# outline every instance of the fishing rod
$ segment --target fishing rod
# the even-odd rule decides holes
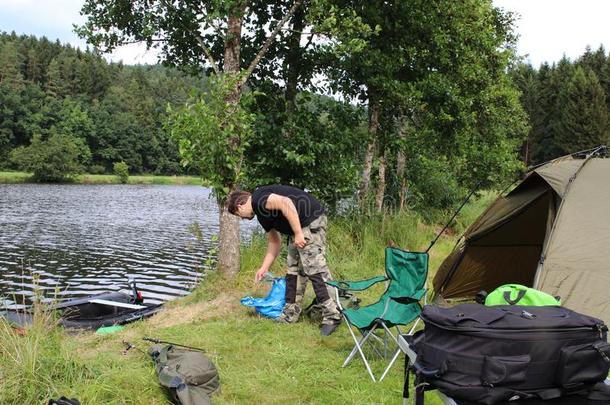
[[[438,240],[442,234],[451,224],[456,217],[472,196],[479,188],[480,182],[476,184],[457,210],[456,210],[451,218],[445,225],[440,232],[438,232],[435,238],[431,242],[429,246],[425,252],[427,253],[435,244]]]
[[[200,348],[179,344],[159,339],[147,337],[143,337],[142,340],[158,344],[168,344],[174,346],[185,348],[198,351],[205,353],[206,353],[206,350]]]

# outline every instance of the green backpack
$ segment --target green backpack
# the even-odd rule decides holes
[[[537,306],[560,306],[561,304],[560,300],[544,292],[518,284],[506,284],[497,288],[486,296],[485,301],[485,306],[506,305]]]
[[[148,352],[155,363],[155,368],[161,385],[169,389],[173,400],[177,403],[184,405],[212,405],[210,396],[220,390],[220,383],[219,374],[215,366],[207,356],[199,351],[180,348],[172,345],[154,345],[149,348]]]

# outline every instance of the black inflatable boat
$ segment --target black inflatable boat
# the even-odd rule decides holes
[[[108,326],[125,324],[151,316],[161,309],[162,304],[154,304],[144,303],[141,294],[135,287],[135,283],[133,283],[134,296],[119,292],[110,292],[97,294],[85,297],[68,300],[49,307],[58,312],[60,324],[66,328],[79,329],[95,329]],[[32,322],[32,314],[26,310],[2,310],[0,315],[13,324],[19,326],[26,326]]]

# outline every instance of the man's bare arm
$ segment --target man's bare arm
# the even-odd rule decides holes
[[[264,275],[269,269],[278,255],[281,249],[281,238],[279,234],[276,230],[273,229],[268,232],[267,237],[268,242],[266,254],[263,260],[263,262],[256,274],[255,281],[260,281]]]
[[[302,230],[297,210],[294,204],[290,198],[271,193],[269,196],[266,203],[265,208],[269,210],[277,210],[282,212],[282,213],[289,223],[293,232],[295,235],[302,234]]]

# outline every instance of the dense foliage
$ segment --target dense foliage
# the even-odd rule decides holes
[[[75,141],[81,148],[79,162],[84,170],[97,173],[112,172],[113,162],[124,161],[134,173],[176,174],[185,171],[180,165],[177,148],[163,128],[167,105],[178,105],[186,100],[192,88],[204,89],[204,82],[172,69],[155,66],[129,66],[107,62],[94,52],[81,50],[42,38],[3,33],[0,37],[0,133],[0,168],[27,168],[20,159],[9,160],[10,151],[16,148],[29,146],[37,135],[43,145],[55,134]]]
[[[217,196],[226,197],[230,191],[230,185],[239,183],[241,179],[243,159],[243,154],[248,145],[253,118],[247,107],[252,98],[253,94],[249,93],[227,109],[227,99],[233,91],[234,81],[240,78],[231,76],[220,77],[216,76],[210,81],[211,91],[194,97],[182,108],[172,113],[169,118],[168,125],[171,135],[179,145],[179,149],[183,164],[196,168],[205,181],[215,192]],[[226,153],[229,145],[233,153]]]
[[[85,0],[81,12],[87,20],[75,30],[101,53],[138,41],[158,50],[160,62],[211,80],[199,81],[162,67],[128,67],[104,62],[96,52],[84,52],[33,38],[3,35],[0,45],[0,157],[17,147],[27,146],[37,133],[42,143],[54,134],[74,141],[79,150],[77,160],[91,172],[110,171],[114,162],[125,162],[133,172],[173,173],[182,170],[180,162],[202,177],[213,190],[220,205],[219,268],[236,273],[239,243],[237,220],[226,212],[225,195],[236,188],[279,182],[309,189],[331,206],[354,196],[362,213],[368,201],[375,211],[413,207],[423,211],[452,209],[470,187],[496,187],[523,168],[518,151],[528,133],[537,160],[607,140],[608,63],[604,54],[589,54],[576,64],[564,61],[553,67],[543,66],[538,73],[523,65],[506,74],[515,62],[512,15],[494,7],[490,0],[406,0],[401,2],[328,0],[240,0],[166,1]]]
[[[594,51],[588,48],[582,56],[575,61],[571,61],[565,58],[551,65],[544,63],[537,70],[529,64],[518,64],[511,72],[512,78],[522,92],[521,101],[529,117],[531,128],[522,149],[522,159],[528,164],[537,164],[567,154],[589,149],[610,142],[610,55],[601,47]]]
[[[129,169],[128,165],[124,162],[115,162],[113,165],[113,171],[120,183],[125,184],[128,182],[129,176]]]
[[[89,151],[83,144],[80,139],[54,133],[48,139],[42,140],[39,134],[34,135],[29,146],[25,147],[21,146],[12,151],[11,156],[11,160],[17,165],[27,171],[33,173],[33,177],[35,181],[46,182],[58,182],[71,180],[82,171],[82,166],[80,162]]]

